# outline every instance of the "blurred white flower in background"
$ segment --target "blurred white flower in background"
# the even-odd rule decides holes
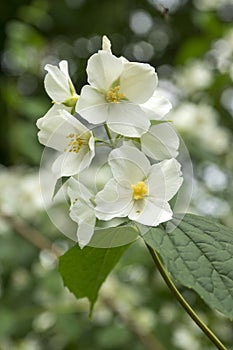
[[[56,204],[45,200],[42,196],[38,172],[26,167],[16,167],[8,168],[2,167],[0,170],[0,234],[6,234],[9,230],[9,222],[3,217],[18,217],[27,221],[35,220],[35,218],[38,218],[38,213],[43,213],[46,205],[48,209],[51,205]],[[45,190],[49,190],[51,185],[51,181],[47,181],[44,185]],[[57,197],[56,202],[61,201]]]
[[[214,108],[206,104],[196,104],[189,102],[178,105],[178,107],[168,114],[168,118],[174,121],[174,123],[177,128],[181,133],[189,135],[199,140],[205,148],[211,152],[218,154],[221,154],[227,150],[229,146],[229,136],[228,131],[224,128],[218,125],[218,120],[219,116]]]
[[[0,174],[0,200],[1,212],[4,214],[13,216],[14,215],[19,215],[25,218],[33,218],[36,214],[40,210],[44,209],[44,203],[41,195],[41,191],[39,181],[38,172],[32,172],[27,169],[17,168],[2,168]]]
[[[195,0],[194,3],[194,4],[199,10],[204,11],[209,11],[217,9],[223,6],[224,5],[229,3],[229,0]]]
[[[222,74],[227,73],[232,70],[233,60],[233,30],[232,28],[227,30],[225,34],[221,38],[216,40],[212,43],[210,51],[206,54],[207,59],[211,59],[212,63],[214,60],[216,68],[222,73]]]
[[[213,75],[209,64],[205,63],[205,61],[197,60],[192,60],[185,65],[177,69],[174,75],[175,80],[177,85],[183,92],[183,93],[188,95],[200,90],[207,88],[212,83],[213,79]]]
[[[206,186],[207,186],[207,188],[213,191],[222,191],[226,189],[228,185],[228,181],[227,176],[220,168],[220,167],[213,163],[209,163],[204,169],[203,174],[202,176]]]
[[[200,349],[200,345],[195,335],[194,334],[192,329],[189,330],[187,327],[181,325],[175,329],[173,336],[173,341],[176,346],[182,348],[180,349],[188,350],[186,349],[193,350],[198,350]]]

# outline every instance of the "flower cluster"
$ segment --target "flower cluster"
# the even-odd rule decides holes
[[[171,108],[170,102],[156,91],[158,80],[157,75],[153,67],[148,64],[129,61],[123,57],[117,57],[111,53],[111,44],[108,38],[104,35],[102,49],[89,58],[87,68],[88,84],[83,87],[79,96],[76,92],[68,71],[68,65],[67,61],[61,61],[58,67],[51,65],[46,65],[45,88],[52,101],[53,105],[46,115],[37,121],[37,125],[40,130],[38,134],[40,143],[57,151],[57,157],[52,166],[52,170],[57,179],[68,177],[67,193],[70,199],[70,217],[78,224],[77,240],[81,248],[89,243],[97,227],[122,225],[131,223],[149,226],[156,226],[171,219],[173,212],[168,202],[177,192],[182,184],[181,167],[176,158],[178,154],[179,139],[170,122],[164,118]],[[103,186],[97,186],[94,182],[97,175],[96,168],[106,168],[107,177]]]

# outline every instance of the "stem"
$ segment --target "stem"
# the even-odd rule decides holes
[[[105,122],[104,127],[110,142],[113,147],[114,145],[113,141],[112,136],[108,127],[106,123]]]
[[[218,349],[223,350],[227,350],[226,348],[216,336],[203,322],[194,311],[191,307],[186,301],[178,290],[175,285],[170,278],[163,265],[158,255],[150,246],[146,244],[147,248],[161,275],[169,288],[181,305],[184,309],[198,326],[212,342]]]

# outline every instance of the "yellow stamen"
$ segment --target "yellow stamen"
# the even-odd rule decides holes
[[[121,86],[117,86],[115,87],[110,89],[106,94],[106,101],[110,103],[117,103],[121,100],[125,98],[125,95],[123,93],[119,93],[120,87]]]
[[[133,192],[133,199],[136,200],[143,199],[147,194],[148,196],[148,190],[146,185],[143,181],[139,181],[137,184],[131,185]]]
[[[66,136],[66,138],[70,138],[70,142],[68,143],[67,148],[64,149],[64,151],[66,151],[78,153],[80,151],[81,147],[88,144],[88,139],[85,137],[81,137],[80,135],[72,133],[70,133],[70,134]]]

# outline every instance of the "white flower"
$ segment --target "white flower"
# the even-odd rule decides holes
[[[89,166],[95,154],[94,145],[94,138],[92,132],[90,131],[72,115],[65,110],[58,110],[57,115],[49,118],[45,118],[40,124],[41,129],[38,134],[39,141],[44,145],[53,148],[61,153],[53,164],[52,169],[57,176],[57,178],[64,176],[70,176],[78,173]]]
[[[73,178],[70,178],[69,181],[68,190],[67,190],[71,201],[70,214],[71,219],[78,224],[77,234],[77,238],[80,248],[82,248],[87,245],[90,241],[94,233],[96,218],[92,201],[93,194],[82,184]]]
[[[98,218],[104,220],[109,220],[115,217],[128,217],[129,219],[148,226],[156,226],[163,222],[170,220],[173,214],[168,202],[176,193],[182,184],[182,180],[180,169],[180,164],[174,159],[166,160],[160,163],[151,166],[149,161],[144,154],[135,147],[127,146],[123,146],[112,151],[109,156],[109,163],[113,176],[106,184],[104,188],[96,196],[96,204],[95,211]]]
[[[106,122],[110,129],[116,133],[131,137],[139,137],[149,129],[150,123],[149,119],[144,109],[140,105],[146,103],[152,96],[158,83],[157,75],[153,67],[148,64],[129,62],[123,58],[118,58],[110,53],[110,45],[107,41],[103,46],[106,50],[101,50],[97,53],[91,56],[88,62],[87,69],[88,81],[90,85],[85,85],[82,89],[81,94],[76,106],[76,111],[90,123],[97,124]]]
[[[152,125],[147,133],[146,133],[141,136],[141,149],[143,153],[152,158],[158,160],[162,160],[177,157],[178,153],[179,141],[179,137],[175,131],[169,123],[159,123],[161,124]]]
[[[53,101],[53,103],[62,104],[68,107],[75,107],[76,103],[78,99],[78,95],[77,95],[74,87],[69,75],[68,68],[68,62],[64,60],[59,63],[59,67],[49,64],[45,65],[45,69],[48,72],[45,77],[44,83],[46,92],[50,97]]]

